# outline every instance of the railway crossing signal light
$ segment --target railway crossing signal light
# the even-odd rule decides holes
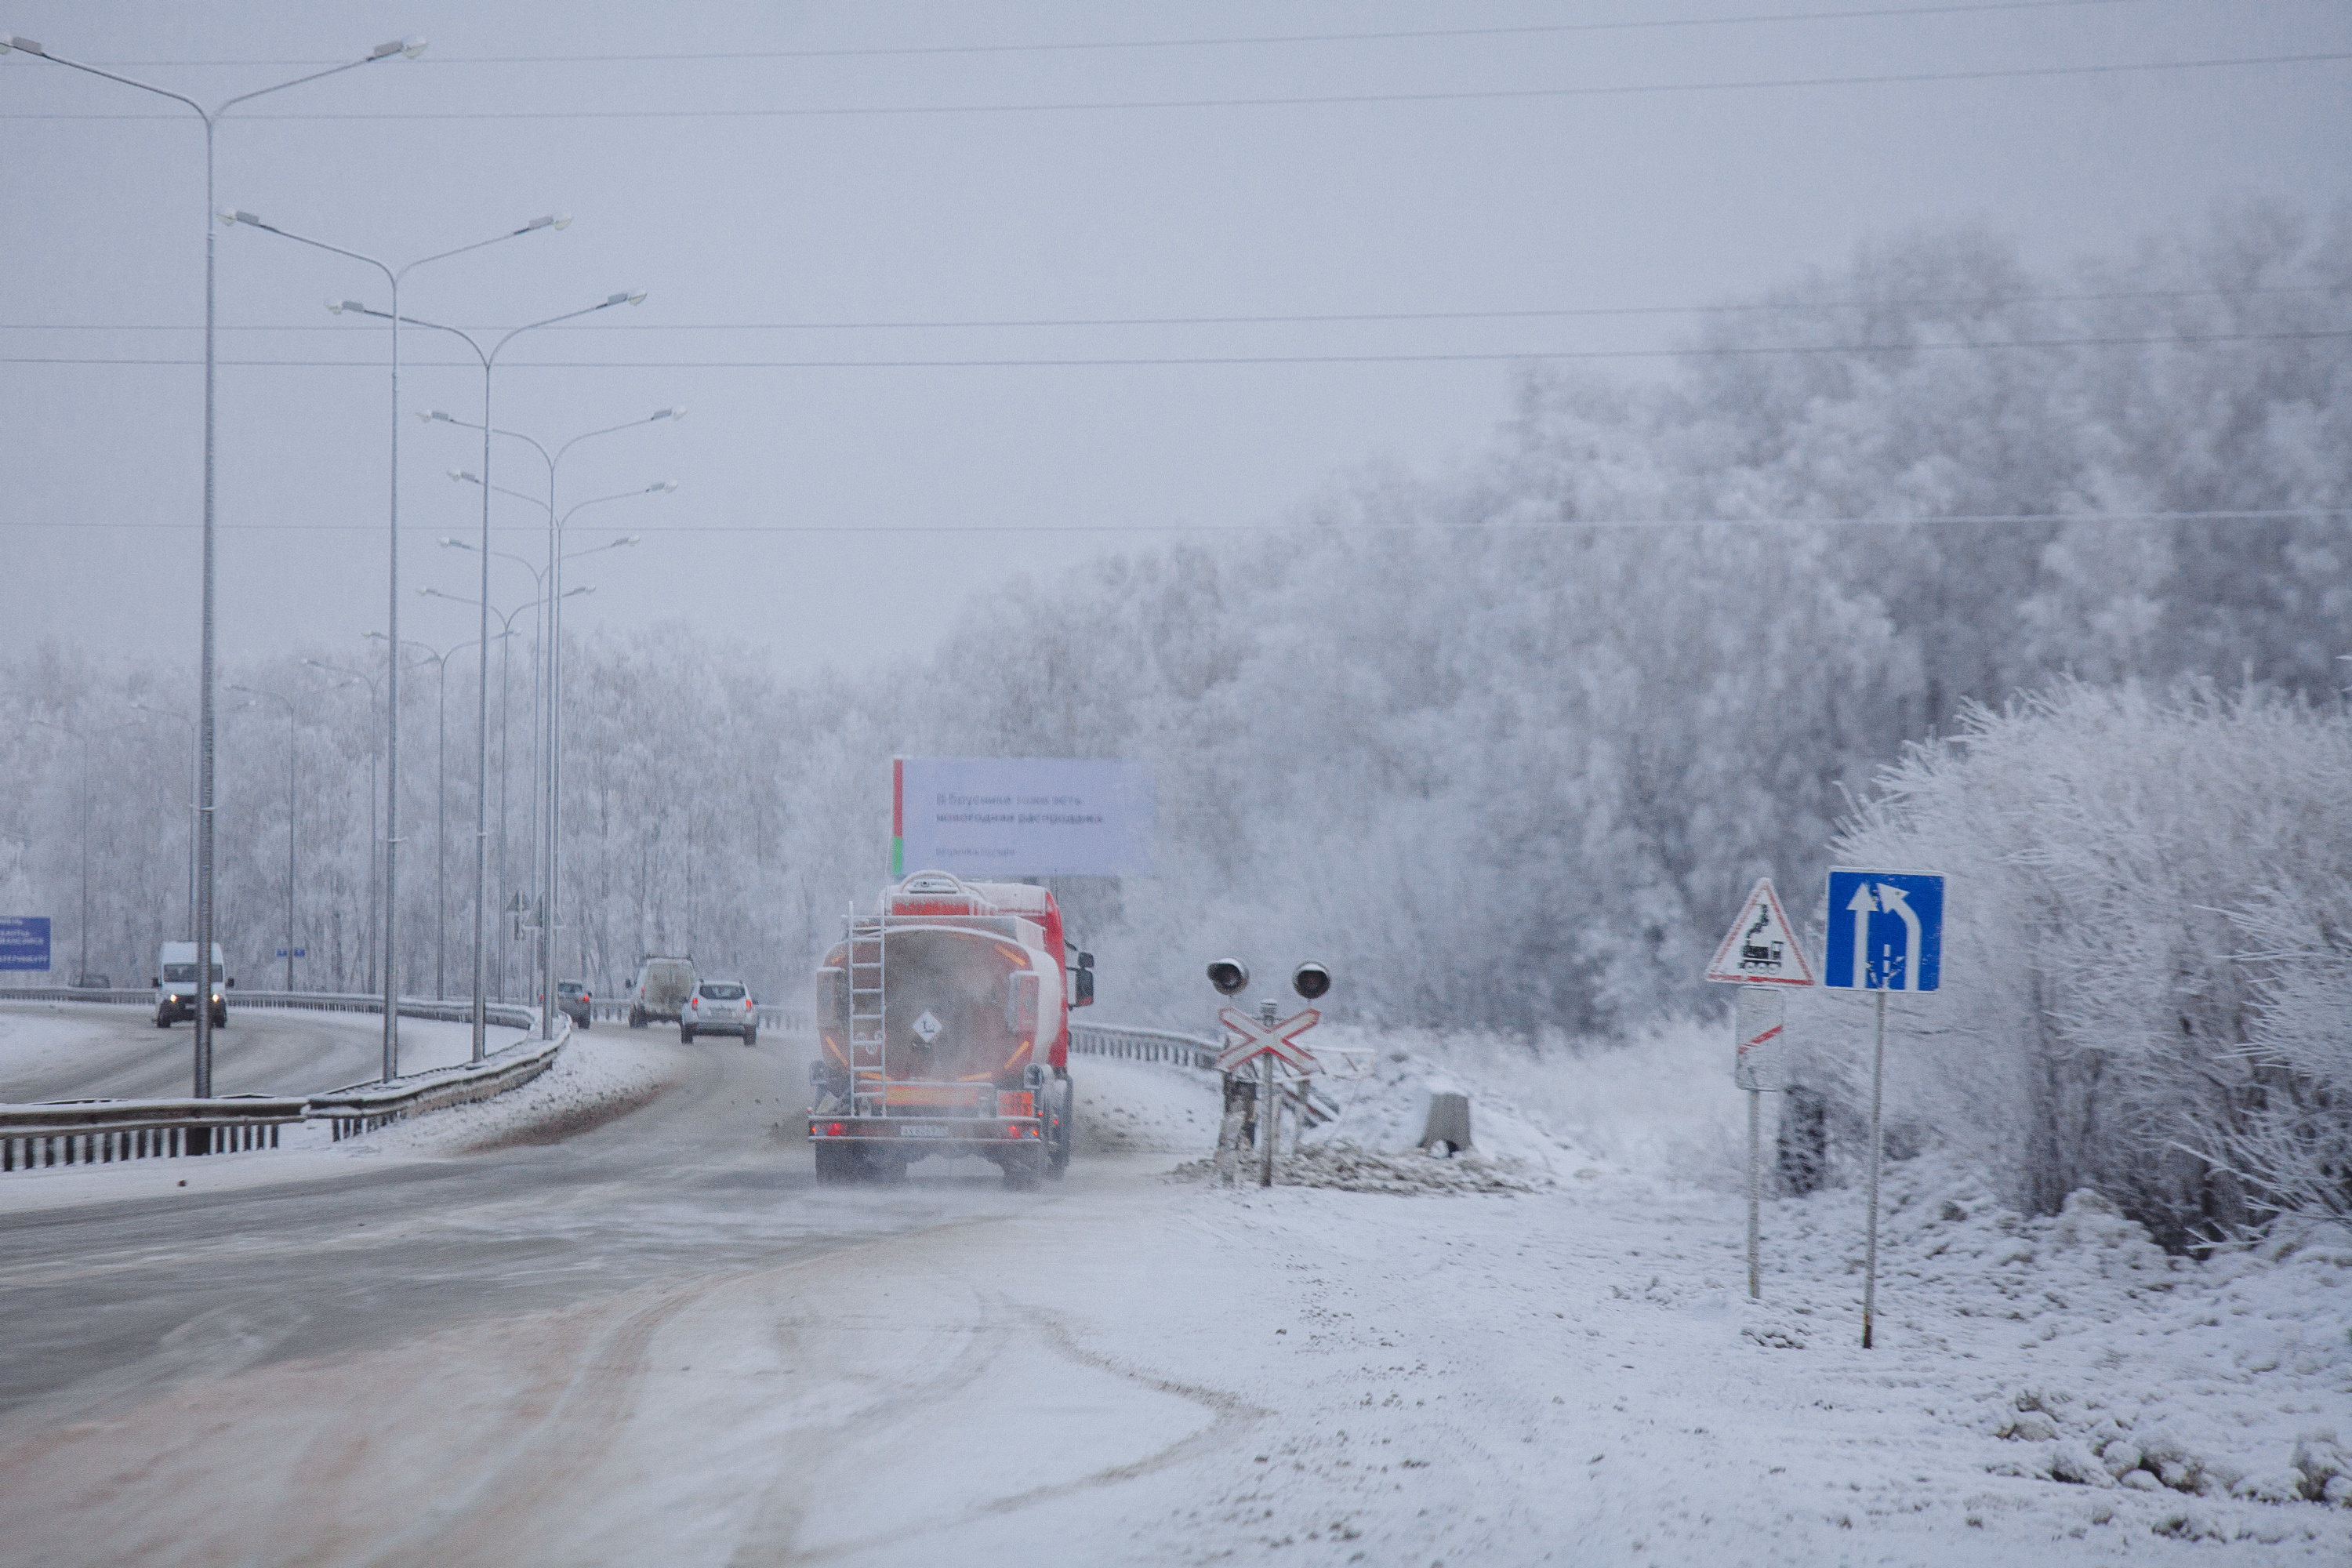
[[[1315,1001],[1327,994],[1331,985],[1331,977],[1327,968],[1320,963],[1310,961],[1299,964],[1293,973],[1292,982],[1297,994],[1307,1001]]]
[[[1250,971],[1241,960],[1229,958],[1213,961],[1208,964],[1206,972],[1210,983],[1222,995],[1232,996],[1246,988],[1250,981]]]

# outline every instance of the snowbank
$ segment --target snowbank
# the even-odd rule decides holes
[[[1973,1435],[1984,1474],[2096,1491],[2109,1518],[2126,1498],[2150,1531],[2185,1540],[2276,1539],[2274,1529],[2242,1504],[2352,1504],[2352,1237],[2325,1225],[2283,1225],[2264,1245],[2222,1251],[2205,1261],[2168,1254],[2099,1193],[2075,1192],[2059,1215],[2030,1218],[2004,1205],[1990,1177],[1948,1149],[1885,1166],[1878,1333],[1893,1362],[1946,1389],[1943,1414]],[[1349,1086],[1341,1118],[1307,1136],[1310,1157],[1332,1167],[1297,1181],[1365,1190],[1416,1190],[1412,1168],[1460,1164],[1414,1156],[1366,1159],[1359,1150],[1411,1148],[1433,1090],[1468,1092],[1477,1144],[1592,1163],[1575,1171],[1574,1197],[1610,1205],[1699,1202],[1736,1233],[1745,1154],[1744,1095],[1731,1085],[1729,1031],[1719,1022],[1675,1021],[1612,1049],[1531,1051],[1507,1040],[1354,1031],[1345,1043],[1375,1051],[1366,1076]],[[1765,1301],[1727,1297],[1745,1341],[1759,1352],[1844,1349],[1855,1338],[1865,1217],[1860,1184],[1768,1202],[1763,1221]],[[1764,1096],[1768,1141],[1779,1096]],[[1385,1186],[1392,1166],[1409,1185]]]
[[[1074,1149],[1077,1154],[1159,1153],[1199,1153],[1214,1148],[1221,1115],[1218,1076],[1214,1072],[1162,1063],[1149,1063],[1077,1053],[1070,1057],[1069,1070],[1077,1091]]]
[[[552,1065],[530,1082],[496,1098],[434,1111],[391,1124],[337,1146],[352,1156],[429,1157],[469,1153],[523,1143],[551,1142],[584,1131],[646,1104],[669,1086],[664,1062],[626,1037],[575,1031]]]

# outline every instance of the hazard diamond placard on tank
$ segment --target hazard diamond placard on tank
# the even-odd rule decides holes
[[[1790,927],[1769,878],[1758,881],[1740,914],[1723,941],[1706,973],[1706,981],[1737,984],[1772,984],[1810,986],[1816,984],[1801,943]]]

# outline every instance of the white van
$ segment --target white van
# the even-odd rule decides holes
[[[194,942],[164,942],[160,946],[158,975],[151,981],[156,991],[155,1026],[163,1029],[182,1019],[193,1020],[204,987],[197,978],[196,945]],[[226,977],[222,950],[216,942],[212,947],[210,998],[211,1023],[215,1028],[226,1026],[226,990],[234,987],[234,980]]]
[[[630,989],[626,1021],[630,1028],[644,1028],[653,1022],[680,1023],[684,1005],[694,995],[698,978],[691,957],[670,957],[649,955],[643,959],[635,982]]]

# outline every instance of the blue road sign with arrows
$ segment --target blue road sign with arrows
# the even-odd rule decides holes
[[[1832,869],[1829,881],[1823,983],[1830,988],[1928,992],[1938,989],[1945,879],[1941,875]]]

